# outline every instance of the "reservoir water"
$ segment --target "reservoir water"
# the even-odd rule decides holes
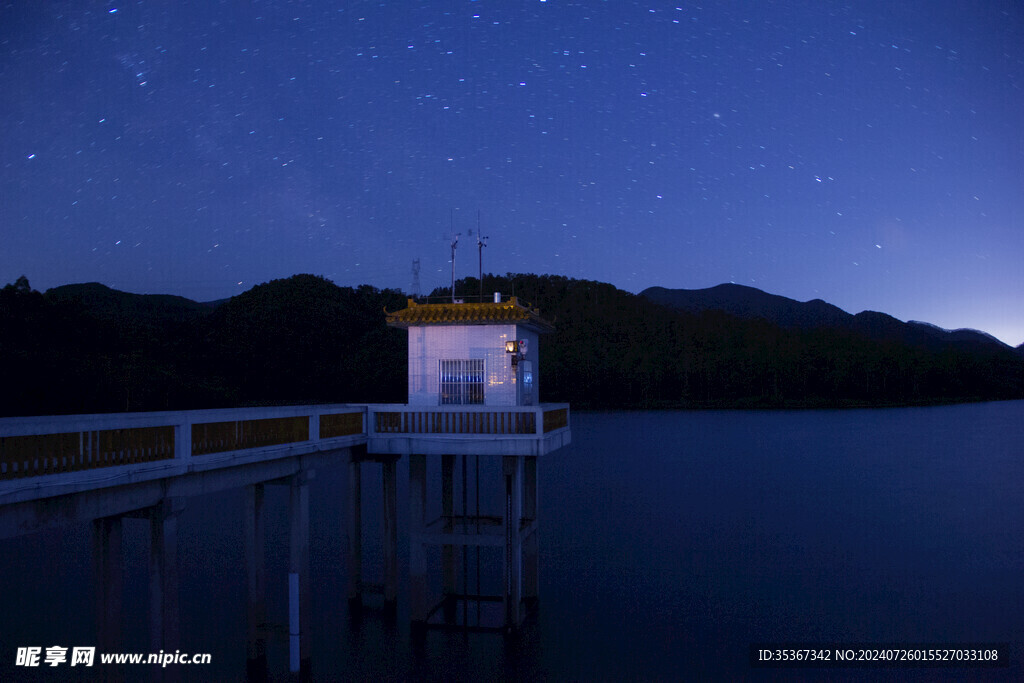
[[[311,660],[314,679],[674,679],[771,678],[789,673],[824,678],[957,679],[971,670],[803,671],[751,670],[747,650],[752,642],[1009,642],[1010,668],[985,671],[985,678],[1020,679],[1024,670],[1024,401],[941,407],[830,411],[601,412],[572,414],[573,445],[540,460],[540,610],[515,639],[484,633],[430,632],[421,646],[409,637],[407,584],[401,586],[398,617],[393,623],[371,607],[360,620],[351,620],[345,598],[345,467],[319,469],[311,487]],[[243,494],[239,490],[188,499],[179,521],[181,651],[212,653],[212,665],[173,670],[185,680],[244,680],[246,673],[246,577],[241,544]],[[90,525],[77,525],[63,531],[0,541],[0,582],[6,595],[0,617],[0,680],[51,679],[59,672],[13,666],[17,647],[96,645]],[[288,680],[287,603],[287,488],[267,486],[268,670],[272,680]],[[149,527],[125,522],[123,652],[148,652],[146,560]],[[399,575],[407,576],[407,461],[399,465]],[[366,573],[380,572],[374,527],[368,523]],[[57,679],[93,679],[100,671],[63,667]],[[123,667],[126,680],[150,680],[154,669]],[[367,469],[363,493],[379,491],[379,483]],[[367,496],[365,519],[376,520],[378,502]]]

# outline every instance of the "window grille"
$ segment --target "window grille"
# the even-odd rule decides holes
[[[466,359],[464,360],[439,360],[440,389],[440,404],[445,405],[484,404],[484,359]]]

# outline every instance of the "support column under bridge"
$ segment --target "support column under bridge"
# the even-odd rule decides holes
[[[267,581],[265,563],[265,517],[264,508],[265,486],[279,485],[288,487],[289,557],[287,578],[288,612],[286,622],[290,671],[299,673],[300,680],[309,680],[311,676],[310,633],[311,589],[309,567],[310,520],[309,509],[309,480],[313,475],[313,471],[306,470],[281,479],[248,485],[245,490],[245,506],[243,514],[243,545],[247,575],[247,679],[252,681],[267,680],[267,642],[275,628],[272,623],[281,622],[282,618],[269,619],[266,608]]]
[[[149,592],[149,638],[151,651],[172,651],[180,646],[179,611],[179,576],[177,556],[177,519],[184,507],[184,498],[165,498],[157,504],[118,515],[99,518],[92,521],[94,582],[96,601],[96,619],[98,644],[107,651],[117,651],[122,641],[121,627],[124,579],[122,545],[122,532],[124,519],[136,519],[149,522],[148,576]]]
[[[410,458],[410,618],[417,630],[433,627],[475,630],[510,630],[518,628],[527,614],[537,605],[538,594],[537,491],[537,456],[501,456],[500,481],[480,482],[480,455],[440,455],[440,516],[430,520],[431,502],[429,498],[428,455],[412,454]],[[483,487],[500,490],[503,509],[500,516],[483,514],[480,507],[480,493]],[[440,549],[440,594],[431,588],[428,551],[432,546]],[[493,558],[497,551],[502,555],[499,563],[481,558],[481,550]],[[501,567],[500,576],[495,576],[496,565]],[[482,579],[493,591],[486,591]],[[461,476],[455,476],[461,464]]]
[[[397,541],[392,512],[396,506],[392,458],[409,457],[409,564],[410,618],[417,632],[431,627],[505,631],[518,628],[538,603],[539,586],[538,547],[538,458],[572,442],[567,404],[502,407],[472,406],[417,406],[413,405],[367,405],[367,456],[355,456],[350,467],[349,507],[350,599],[357,601],[369,586],[362,581],[362,527],[360,463],[369,461],[382,463],[385,576],[381,589],[389,597],[396,581],[394,559]]]
[[[351,610],[358,611],[363,607],[363,595],[369,593],[382,595],[384,611],[390,616],[397,614],[398,583],[397,538],[397,463],[401,456],[392,454],[368,454],[365,448],[355,448],[350,451],[348,467],[349,486],[348,497],[348,583],[347,594]],[[362,511],[363,465],[379,464],[381,468],[382,491],[380,516],[383,557],[383,575],[378,583],[364,580],[363,571],[363,516]]]

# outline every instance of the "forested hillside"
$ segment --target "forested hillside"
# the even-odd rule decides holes
[[[177,297],[155,297],[118,292],[97,284],[71,285],[39,293],[23,277],[0,290],[0,416],[181,409],[312,402],[403,402],[406,394],[406,332],[385,327],[385,311],[405,307],[406,297],[396,290],[340,287],[319,276],[298,275],[260,285],[220,304],[201,304]],[[715,310],[691,312],[672,309],[604,283],[546,275],[484,276],[483,291],[517,295],[554,323],[557,331],[542,338],[540,352],[541,400],[570,402],[576,407],[795,407],[918,404],[949,401],[1024,398],[1024,360],[1013,350],[992,345],[939,343],[930,335],[921,342],[849,328],[783,326],[761,318],[750,319]],[[459,297],[478,295],[481,283],[470,277],[455,284]],[[431,294],[451,295],[446,288]]]
[[[5,389],[0,400],[0,416],[205,408],[305,402],[362,401],[402,401],[405,394],[405,333],[384,326],[384,307],[394,309],[405,305],[401,293],[369,287],[342,288],[319,276],[298,275],[260,285],[217,306],[206,306],[175,297],[149,297],[121,292],[95,284],[67,286],[40,294],[23,279],[0,290],[0,383]]]
[[[614,406],[758,407],[884,405],[1024,397],[1024,361],[1012,349],[938,342],[928,335],[919,344],[854,328],[784,327],[764,319],[748,319],[715,310],[690,313],[669,308],[604,283],[553,276],[511,275],[503,277],[484,276],[483,291],[515,292],[556,323],[556,332],[541,340],[542,399],[552,401],[571,401],[577,405]],[[457,294],[476,295],[480,284],[472,277],[456,285]]]

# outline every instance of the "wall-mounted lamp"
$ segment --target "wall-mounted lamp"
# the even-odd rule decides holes
[[[506,353],[511,354],[511,366],[516,367],[520,361],[525,357],[527,346],[526,340],[512,340],[505,342],[505,347]]]

